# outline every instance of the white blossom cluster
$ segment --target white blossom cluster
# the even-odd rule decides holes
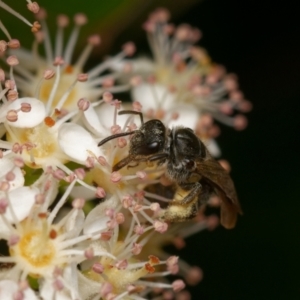
[[[154,58],[131,58],[135,52],[135,45],[130,42],[124,45],[120,53],[109,58],[92,69],[84,72],[84,66],[93,48],[102,42],[98,35],[92,35],[76,61],[73,54],[80,29],[87,21],[84,14],[76,14],[69,38],[65,42],[64,31],[71,21],[65,14],[57,17],[57,30],[54,47],[46,23],[47,13],[35,2],[27,1],[27,8],[34,13],[37,20],[32,24],[1,0],[0,11],[15,16],[31,27],[34,37],[32,50],[23,49],[18,39],[10,37],[8,28],[0,21],[0,219],[0,299],[30,300],[35,299],[107,299],[173,299],[176,295],[182,299],[190,299],[183,280],[189,284],[196,284],[202,279],[202,271],[197,267],[190,266],[184,261],[165,252],[164,246],[171,243],[179,249],[185,246],[184,238],[204,229],[212,229],[219,224],[216,216],[205,216],[202,208],[194,220],[179,224],[167,224],[159,218],[162,203],[172,201],[158,187],[164,187],[164,168],[142,164],[115,172],[111,171],[113,165],[128,154],[129,137],[119,137],[98,148],[99,141],[113,134],[134,130],[140,126],[139,119],[130,115],[117,115],[124,108],[142,112],[146,119],[161,119],[167,127],[182,125],[192,128],[216,157],[221,152],[214,139],[220,132],[213,119],[242,130],[246,124],[245,117],[235,112],[248,112],[251,106],[238,89],[235,76],[226,74],[225,69],[213,63],[203,49],[194,46],[201,35],[199,30],[186,25],[176,27],[169,23],[169,12],[161,8],[152,13],[144,26]],[[132,98],[132,104],[124,103],[114,97],[119,92],[129,92]],[[212,197],[210,205],[218,205],[218,199]],[[42,46],[45,54],[39,54]]]

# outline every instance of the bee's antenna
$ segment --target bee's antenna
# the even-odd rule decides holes
[[[112,135],[104,139],[98,143],[98,146],[101,146],[110,140],[120,137],[130,135],[135,133],[135,131],[131,131],[129,132],[125,132]]]
[[[119,111],[118,114],[118,115],[129,114],[138,114],[140,117],[142,126],[144,123],[143,118],[143,114],[141,112],[130,110],[121,110],[123,111]]]

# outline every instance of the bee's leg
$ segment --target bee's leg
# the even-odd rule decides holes
[[[134,156],[129,155],[128,156],[124,158],[113,166],[112,171],[114,172],[119,170],[127,165],[134,160],[133,157]]]
[[[202,185],[198,182],[194,183],[190,183],[180,184],[175,193],[173,201],[171,201],[167,209],[163,210],[162,214],[162,218],[166,221],[173,222],[180,222],[185,221],[192,218],[197,214],[198,208],[198,199],[202,189]]]
[[[153,161],[165,159],[168,155],[164,153],[159,153],[155,154],[147,158],[148,163],[149,162],[153,162]]]
[[[185,205],[189,205],[189,204],[198,200],[198,196],[202,190],[202,184],[201,184],[198,182],[194,183],[186,183],[180,184],[180,187],[184,190],[185,190],[189,191],[188,195],[184,197],[184,198],[180,200],[181,204]],[[175,200],[176,202],[176,199]]]
[[[208,203],[209,199],[210,199],[212,194],[214,194],[214,190],[213,189],[210,185],[206,184],[202,184],[202,188],[201,192],[198,197],[198,201],[199,205],[204,205]]]

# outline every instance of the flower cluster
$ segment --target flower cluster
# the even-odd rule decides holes
[[[121,51],[88,71],[83,70],[92,48],[102,43],[98,35],[88,37],[86,46],[74,63],[73,54],[80,28],[88,21],[84,14],[77,14],[68,41],[64,44],[64,29],[71,23],[66,15],[58,15],[54,48],[46,23],[47,13],[34,2],[28,1],[27,8],[34,13],[37,20],[32,24],[0,0],[0,9],[17,17],[31,27],[34,37],[31,51],[21,48],[19,40],[11,37],[8,30],[0,20],[0,29],[5,37],[0,43],[0,57],[2,61],[0,73],[0,236],[2,240],[0,262],[0,299],[173,299],[178,292],[181,299],[189,299],[183,279],[189,284],[197,284],[202,278],[201,268],[189,266],[184,260],[166,253],[164,246],[171,243],[179,249],[185,246],[184,238],[205,229],[214,229],[219,221],[216,215],[206,216],[202,206],[193,220],[178,224],[167,223],[161,217],[162,210],[172,201],[175,183],[165,178],[164,165],[144,162],[112,172],[113,166],[128,155],[131,133],[140,126],[140,120],[132,114],[117,114],[125,108],[143,114],[147,120],[160,118],[166,127],[182,125],[189,127],[205,142],[213,155],[218,156],[220,151],[214,139],[219,132],[213,118],[241,130],[246,126],[245,117],[235,112],[246,112],[252,107],[238,89],[235,75],[226,74],[224,68],[212,63],[205,51],[192,45],[200,38],[200,31],[183,24],[177,28],[168,23],[169,13],[162,8],[151,14],[144,26],[155,59],[130,58],[135,52],[135,45],[128,41]],[[113,96],[120,92],[129,92],[132,96],[132,103],[124,103]],[[98,142],[116,133],[118,137],[99,147]],[[219,205],[218,197],[211,197],[209,205]],[[45,56],[38,51],[43,43]]]

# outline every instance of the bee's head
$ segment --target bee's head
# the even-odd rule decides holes
[[[146,156],[158,153],[163,151],[165,143],[166,137],[165,138],[166,132],[166,128],[160,120],[155,119],[146,122],[142,125],[140,129],[135,132],[130,142],[130,148],[129,153],[133,155],[139,155]]]

